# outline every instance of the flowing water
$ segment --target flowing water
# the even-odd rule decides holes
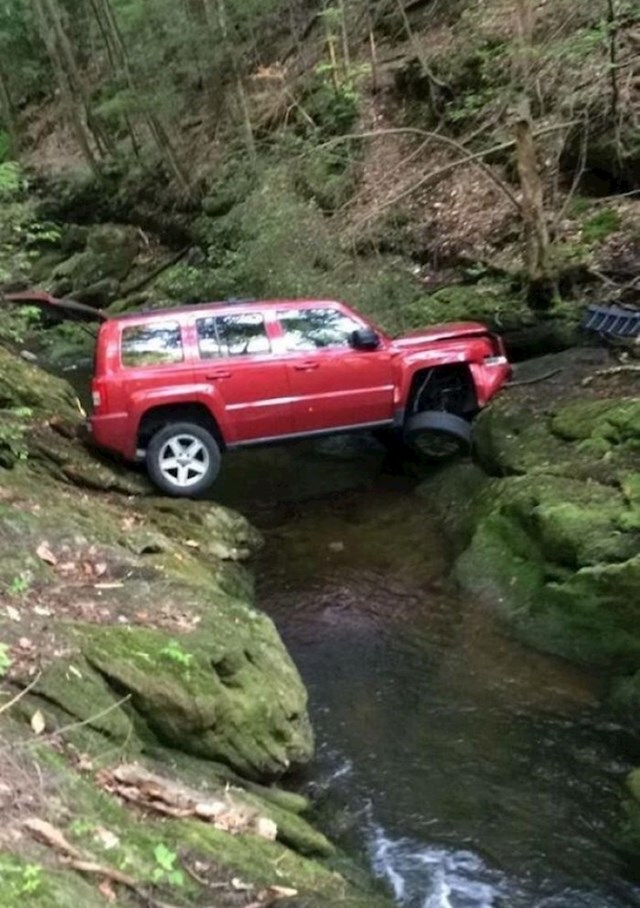
[[[326,803],[339,838],[366,851],[376,873],[386,881],[399,903],[412,908],[613,908],[640,906],[640,886],[614,845],[624,818],[621,803],[622,782],[633,761],[640,762],[640,746],[599,707],[603,681],[596,674],[526,648],[511,640],[485,607],[458,593],[446,580],[450,555],[430,516],[429,502],[416,497],[411,480],[385,471],[380,453],[364,441],[356,441],[346,450],[338,443],[247,453],[228,459],[220,486],[227,503],[238,507],[266,531],[267,544],[257,566],[259,605],[273,616],[308,686],[319,754],[305,785]]]
[[[640,761],[640,744],[600,707],[604,684],[596,673],[523,647],[509,637],[488,608],[461,594],[447,581],[451,555],[430,514],[429,502],[415,495],[415,480],[386,469],[382,453],[366,437],[236,453],[227,457],[212,497],[241,511],[265,532],[266,546],[255,567],[259,605],[272,615],[308,686],[319,754],[303,784],[326,806],[334,837],[368,855],[371,867],[406,908],[640,908],[640,867],[629,866],[615,847],[624,816],[621,798],[625,774]],[[86,369],[66,374],[81,393],[86,392]]]

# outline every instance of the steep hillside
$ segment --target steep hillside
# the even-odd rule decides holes
[[[37,220],[52,227],[29,239],[49,252],[33,272],[12,261],[4,286],[37,282],[57,292],[77,294],[95,304],[119,307],[205,297],[334,294],[361,306],[393,330],[416,323],[464,315],[485,317],[504,330],[550,319],[575,324],[587,296],[635,302],[638,235],[637,44],[640,39],[640,6],[629,0],[534,2],[530,0],[461,0],[457,3],[343,0],[325,4],[204,2],[146,4],[121,0],[38,0],[31,12],[9,5],[4,71],[6,139],[37,197]],[[113,266],[103,261],[111,247],[102,234],[92,240],[85,229],[97,221],[134,224],[127,254]],[[46,76],[53,90],[43,90],[34,73]],[[158,266],[171,265],[149,281]]]

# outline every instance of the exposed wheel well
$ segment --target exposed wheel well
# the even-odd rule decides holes
[[[413,377],[407,412],[411,414],[426,410],[441,410],[468,417],[474,415],[478,409],[475,385],[468,363],[452,363],[421,370]]]
[[[145,449],[153,435],[160,429],[174,422],[192,422],[209,430],[218,443],[221,450],[225,449],[224,439],[217,423],[205,405],[197,403],[184,403],[186,404],[156,406],[146,411],[140,421],[138,430],[137,445],[139,449]]]

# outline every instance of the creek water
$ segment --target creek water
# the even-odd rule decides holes
[[[256,566],[258,605],[272,615],[309,688],[311,714],[317,736],[318,757],[303,784],[324,802],[339,840],[366,853],[373,869],[406,908],[620,908],[640,905],[640,882],[615,846],[624,817],[621,799],[625,774],[640,757],[640,746],[601,709],[602,680],[592,672],[523,647],[510,638],[485,606],[459,594],[447,580],[451,556],[431,517],[429,503],[414,493],[414,480],[386,470],[382,455],[368,441],[356,439],[348,445],[329,443],[243,453],[228,458],[215,496],[238,508],[264,530],[267,542]]]
[[[371,867],[405,908],[640,908],[640,868],[627,862],[616,846],[624,819],[624,777],[640,760],[640,744],[600,706],[605,684],[597,673],[521,646],[502,628],[489,607],[460,594],[447,579],[452,556],[430,513],[429,501],[415,494],[417,479],[387,465],[382,451],[367,436],[234,453],[226,458],[211,498],[241,511],[265,533],[266,545],[255,565],[258,605],[272,616],[308,687],[318,756],[300,785],[316,797],[330,819],[330,833],[344,846],[366,856]],[[86,401],[87,367],[64,373]]]

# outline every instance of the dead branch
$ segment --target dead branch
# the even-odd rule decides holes
[[[593,383],[594,380],[600,377],[608,377],[618,375],[622,373],[630,373],[640,374],[640,365],[627,364],[596,371],[581,382],[582,386],[586,387]]]
[[[39,744],[45,741],[54,740],[76,729],[88,726],[117,709],[131,700],[131,695],[129,694],[124,697],[103,710],[83,720],[71,723],[46,735],[39,736],[35,741],[31,740],[25,742],[21,745],[17,745],[18,749],[22,747],[27,748],[32,747],[35,743]]]
[[[39,682],[42,673],[40,671],[35,678],[29,683],[27,687],[23,689],[10,700],[0,707],[0,714],[8,710],[25,697],[34,686]]]
[[[528,379],[509,382],[504,386],[508,388],[530,385],[542,382],[551,378],[563,371],[563,368],[557,368],[541,375]]]
[[[396,134],[411,134],[431,138],[435,141],[441,140],[447,144],[456,146],[463,152],[464,157],[427,174],[411,186],[381,204],[375,212],[362,219],[358,224],[358,228],[387,208],[412,195],[419,189],[431,182],[435,182],[461,165],[480,162],[485,158],[500,152],[511,149],[515,146],[515,140],[509,140],[479,152],[470,154],[458,143],[438,134],[411,127],[401,127],[389,129],[378,130],[355,134],[344,135],[330,140],[321,147],[328,147],[344,141],[362,139],[372,139]],[[495,175],[487,165],[483,165],[483,169],[500,188],[505,191],[513,205],[521,212],[521,204],[506,184]],[[541,128],[532,134],[536,137],[567,128],[579,121],[572,121]]]
[[[491,149],[473,154],[469,153],[465,147],[455,140],[436,132],[431,132],[411,127],[400,127],[382,130],[376,130],[357,134],[345,135],[328,141],[325,145],[330,146],[346,140],[361,139],[372,139],[388,135],[411,134],[446,145],[454,149],[465,157],[451,165],[447,165],[449,169],[464,163],[476,163],[508,198],[517,210],[521,210],[520,202],[504,181],[500,179],[482,159],[492,154],[513,146],[513,142],[503,143],[499,146],[495,146]]]
[[[132,285],[123,289],[120,295],[123,299],[144,288],[166,270],[175,265],[183,259],[191,247],[186,246],[173,256],[161,264],[150,273],[132,284]]]

